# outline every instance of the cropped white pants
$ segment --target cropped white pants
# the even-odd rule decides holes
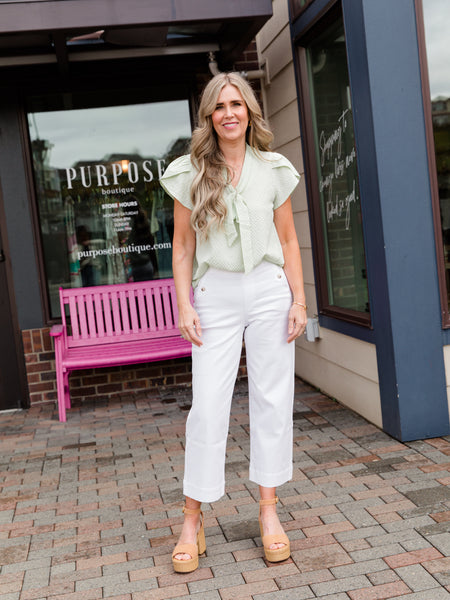
[[[183,494],[201,502],[212,502],[219,499],[225,492],[225,460],[232,396],[240,360],[243,336],[245,340],[249,392],[250,446],[249,480],[265,487],[276,487],[292,478],[292,446],[294,379],[294,342],[287,344],[288,314],[293,299],[283,268],[264,261],[249,274],[209,269],[195,289],[195,306],[200,318],[203,346],[193,346],[192,361],[193,402],[186,424],[186,446]]]

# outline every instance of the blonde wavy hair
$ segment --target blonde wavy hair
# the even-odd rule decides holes
[[[232,85],[238,89],[244,100],[248,110],[249,124],[246,134],[246,141],[256,152],[269,150],[273,136],[262,116],[262,112],[253,90],[249,83],[236,72],[216,74],[208,83],[202,93],[197,117],[198,123],[192,135],[191,150],[191,160],[197,171],[192,183],[190,192],[193,208],[191,219],[191,224],[193,228],[203,239],[207,239],[210,228],[214,226],[220,227],[223,223],[227,213],[226,205],[223,199],[223,190],[232,177],[231,167],[227,164],[219,146],[217,135],[212,123],[212,115],[216,107],[218,98],[223,88],[227,85]],[[228,177],[223,177],[226,172]]]

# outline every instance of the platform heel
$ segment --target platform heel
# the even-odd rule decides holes
[[[270,562],[280,562],[290,558],[290,543],[286,533],[264,535],[261,517],[261,510],[260,508],[259,521],[260,531],[266,559]],[[278,496],[270,499],[260,500],[260,507],[263,506],[275,504],[279,501]],[[284,544],[282,548],[272,549],[269,547],[274,544]]]
[[[203,513],[200,508],[196,509],[189,509],[185,507],[183,509],[183,513],[193,515],[200,514],[201,520],[200,528],[197,534],[197,544],[187,543],[178,544],[174,549],[172,555],[172,561],[175,572],[182,573],[189,573],[196,570],[198,568],[199,560],[199,555],[205,553],[206,549],[206,544],[204,528],[204,520]],[[191,558],[186,560],[182,560],[175,558],[177,554],[187,554],[191,556]]]

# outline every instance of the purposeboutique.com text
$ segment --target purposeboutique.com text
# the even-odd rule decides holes
[[[172,247],[170,241],[165,243],[148,244],[142,245],[128,244],[128,245],[119,247],[115,246],[110,246],[109,248],[97,249],[91,249],[82,251],[78,251],[77,256],[78,260],[90,257],[94,258],[99,256],[121,254],[125,254],[146,252],[154,250],[169,249]]]

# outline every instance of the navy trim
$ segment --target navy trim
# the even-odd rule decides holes
[[[375,333],[373,330],[366,327],[362,327],[327,315],[319,315],[319,322],[320,326],[339,333],[374,344],[375,342]]]
[[[337,0],[316,0],[301,14],[295,22],[291,24],[291,33],[294,40],[301,35],[304,35],[306,29],[310,27],[320,16],[335,4]]]

